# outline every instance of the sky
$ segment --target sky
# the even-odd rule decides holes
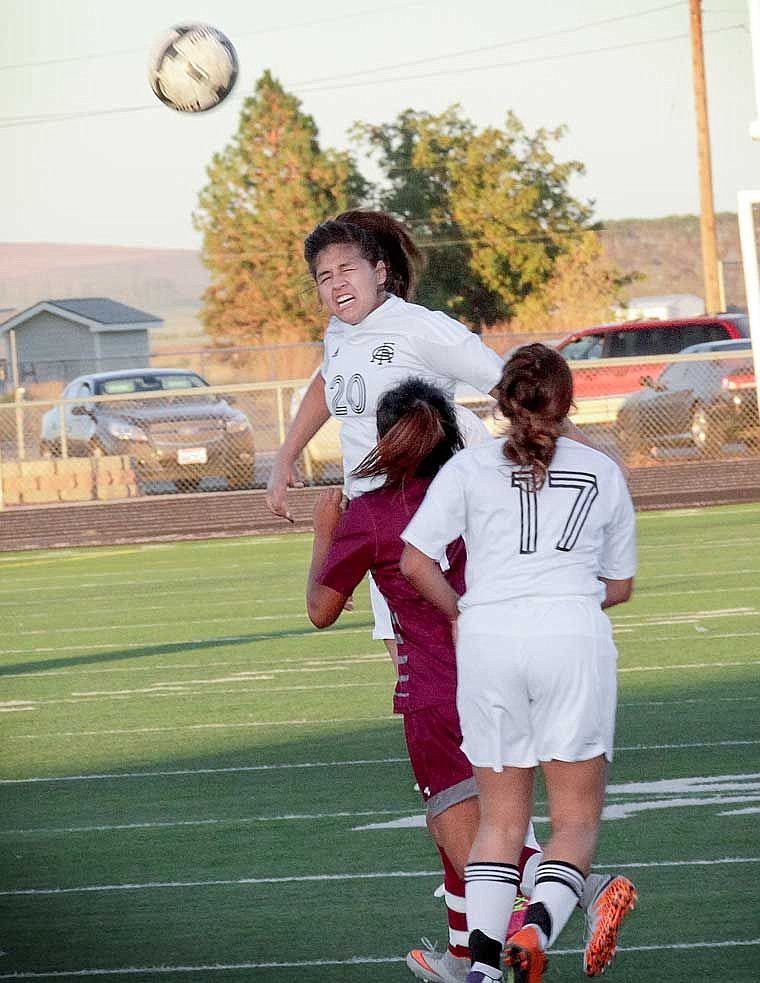
[[[248,0],[129,0],[0,0],[0,241],[110,244],[156,248],[199,248],[191,217],[212,155],[224,147],[237,129],[241,102],[268,68],[315,119],[323,146],[354,150],[347,132],[354,122],[389,123],[405,108],[436,113],[457,102],[476,126],[501,126],[512,109],[531,131],[565,125],[568,133],[553,147],[556,158],[582,160],[587,172],[570,186],[576,196],[593,201],[596,219],[698,214],[699,200],[688,3],[647,0],[416,0],[333,0],[328,6],[299,0],[265,3]],[[749,140],[749,125],[757,118],[747,0],[703,0],[703,10],[715,208],[736,212],[738,190],[760,188],[760,142]],[[168,27],[192,20],[209,22],[224,31],[236,46],[241,68],[236,89],[220,108],[205,114],[178,114],[160,104],[146,82],[148,51]]]

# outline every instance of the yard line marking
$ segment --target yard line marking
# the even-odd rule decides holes
[[[362,634],[366,636],[369,632],[369,625],[355,628],[324,629],[320,631],[311,627],[278,632],[274,634],[240,635],[168,640],[151,643],[159,647],[170,645],[176,647],[214,645],[229,643],[247,642],[252,645],[264,641],[281,640],[296,637],[326,638],[354,634]],[[99,643],[0,650],[0,657],[11,655],[29,655],[45,653],[56,653],[68,651],[81,652],[89,650],[101,651],[124,648],[124,643]],[[130,647],[140,649],[151,642],[133,642]],[[124,659],[131,658],[128,650]],[[121,631],[124,626],[115,626]]]
[[[183,682],[154,684],[173,688],[162,690],[148,688],[123,691],[75,694],[68,698],[42,699],[30,699],[17,702],[23,705],[5,708],[0,702],[0,712],[9,712],[13,710],[34,710],[51,705],[74,705],[91,704],[103,701],[126,701],[135,696],[141,696],[152,698],[214,696],[249,694],[263,696],[268,696],[273,693],[283,693],[366,688],[382,688],[392,690],[392,680],[374,682],[360,682],[290,686],[280,687],[256,688],[216,689],[209,693],[199,689],[194,690],[184,689]],[[270,675],[257,676],[257,681],[270,682],[274,677]]]
[[[760,659],[751,659],[753,660],[728,662],[716,661],[718,662],[682,663],[678,663],[670,665],[642,666],[618,667],[618,673],[651,672],[690,669],[743,667],[760,664]],[[731,636],[711,636],[712,638],[719,637],[733,637]]]
[[[750,746],[760,744],[760,739],[752,739],[748,740],[730,740],[710,742],[678,743],[666,744],[619,746],[614,748],[615,752],[645,751],[685,749],[700,749],[720,747],[745,746]]]
[[[220,774],[320,768],[328,768],[394,764],[407,762],[406,756],[375,759],[357,759],[349,760],[264,764],[245,766],[229,766],[225,767],[114,773],[100,773],[59,776],[47,776],[16,779],[0,779],[0,785],[10,785],[99,780],[115,780],[139,778],[185,777],[206,774]]]
[[[233,599],[225,598],[219,601],[209,601],[207,591],[203,591],[203,608],[209,608],[230,607],[233,603],[248,606],[255,604],[265,604],[271,607],[277,604],[291,603],[304,599],[300,597],[255,598],[239,597]],[[164,611],[168,608],[174,609],[178,602],[174,595],[165,593],[161,600],[162,604],[140,604],[140,614],[144,611]],[[45,618],[50,620],[50,605],[48,604],[43,611],[24,612],[24,621],[34,618]],[[129,601],[138,596],[155,598],[156,591],[144,591],[139,594],[134,591],[129,591]],[[240,593],[239,588],[227,588],[222,591],[216,591],[213,593]],[[0,601],[0,605],[9,605],[18,606],[18,601]],[[369,609],[354,607],[354,611],[364,614],[368,613]],[[67,605],[71,603],[69,598],[59,598],[60,602]],[[129,608],[121,613],[123,618],[132,612]],[[44,605],[45,601],[37,601],[39,605]],[[111,602],[111,608],[117,607],[115,603]],[[747,590],[750,588],[737,588],[737,590]],[[30,602],[24,601],[25,608]],[[132,627],[126,624],[122,627]]]
[[[168,604],[176,604],[176,599],[185,595],[187,591],[198,592],[198,582],[187,582],[169,585],[163,580],[152,581],[143,579],[130,584],[144,586],[149,584],[162,585],[161,599]],[[34,616],[40,617],[55,605],[63,606],[70,603],[70,597],[63,596],[40,599],[24,599],[24,607],[44,607],[46,611]],[[257,598],[245,598],[243,606],[254,604],[271,604],[283,602],[293,603],[303,601],[303,595],[278,595],[273,597]],[[207,585],[203,587],[204,603],[228,603],[223,601],[213,602],[206,601],[210,595],[221,594],[241,594],[240,584],[236,582],[226,586],[215,586]],[[127,606],[134,598],[147,597],[156,598],[156,590],[135,591],[130,589],[128,597],[116,600],[110,598],[111,607],[119,601]],[[8,600],[0,600],[0,607],[16,607],[19,603],[19,598]],[[88,586],[97,587],[93,584]]]
[[[101,579],[105,577],[123,577],[124,571],[117,570],[97,572],[97,581],[71,585],[63,583],[56,587],[50,581],[75,581],[82,577],[90,577],[94,575],[88,570],[80,573],[67,573],[50,579],[49,584],[45,590],[70,590],[74,588],[78,589],[84,586],[102,587]],[[188,577],[188,581],[196,584],[205,581],[215,581],[219,579],[232,579],[232,577],[200,576],[188,576],[188,566],[164,566],[155,562],[151,567],[152,572],[164,574],[184,574]],[[14,579],[13,585],[1,591],[1,593],[13,593],[20,589],[33,591],[39,589],[39,578],[32,579]],[[143,584],[142,579],[114,583],[110,586],[114,587],[132,584]],[[262,561],[256,560],[256,568],[274,565],[276,561]],[[235,563],[225,563],[225,569],[240,569],[243,564]],[[158,579],[151,583],[165,583],[165,580]]]
[[[152,665],[134,665],[130,656],[125,656],[125,665],[102,667],[98,666],[90,667],[47,670],[43,669],[24,672],[1,674],[6,678],[41,676],[87,675],[96,674],[150,672],[182,670],[193,670],[225,667],[231,669],[238,667],[250,667],[254,659],[248,659],[240,661],[216,660],[200,663],[195,661],[189,664],[175,663]],[[324,668],[329,669],[352,666],[357,663],[379,662],[385,665],[390,664],[386,651],[381,652],[359,653],[345,658],[329,657],[322,659],[302,656],[297,658],[289,657],[277,658],[277,665],[284,663],[295,663],[294,673],[301,668],[314,669]],[[61,651],[81,651],[94,648],[120,648],[118,644],[105,643],[105,646],[92,645],[43,648],[16,650],[0,654],[16,654],[29,655]],[[222,641],[219,639],[212,639],[178,643],[183,645],[200,644],[204,641]],[[359,634],[359,629],[343,630],[343,634]],[[279,670],[263,667],[259,672],[271,673]],[[365,633],[366,629],[362,628],[360,632]],[[222,640],[229,641],[229,637]]]
[[[135,630],[140,629],[151,629],[169,627],[175,627],[179,625],[195,625],[219,623],[228,623],[232,621],[280,621],[288,619],[307,619],[308,615],[304,610],[297,613],[286,613],[274,615],[253,615],[247,614],[218,617],[210,617],[198,619],[182,619],[149,623],[99,625],[64,627],[55,628],[55,634],[85,634],[90,632]],[[42,629],[23,629],[16,633],[20,636],[49,635],[52,631],[48,628]]]
[[[349,724],[376,721],[397,720],[399,715],[390,714],[361,717],[310,719],[306,718],[271,721],[219,722],[161,727],[154,727],[92,731],[53,732],[38,734],[8,735],[7,740],[28,740],[70,737],[84,737],[137,734],[145,734],[180,731],[235,729],[244,729],[266,727],[297,726],[318,726],[324,724]]]
[[[672,555],[679,550],[685,550],[689,551],[718,548],[723,551],[728,547],[741,547],[760,542],[760,538],[754,537],[750,538],[744,537],[729,538],[713,541],[706,540],[677,543],[651,544],[644,543],[639,545],[639,550],[650,552],[666,551]],[[681,562],[681,560],[674,556],[674,562]]]
[[[0,890],[0,896],[10,897],[63,895],[74,894],[167,889],[172,890],[194,888],[247,885],[251,886],[302,883],[341,882],[359,880],[406,879],[425,877],[434,877],[440,880],[441,869],[430,871],[382,871],[378,872],[293,875],[278,877],[269,877],[201,880],[195,881],[165,881],[134,883],[84,885],[72,887],[36,888]],[[614,864],[594,864],[595,869],[637,869],[760,863],[760,857],[748,857],[734,858],[730,857],[711,860],[702,859],[677,861],[625,862]]]
[[[57,970],[47,972],[22,972],[0,975],[0,980],[41,979],[120,975],[192,973],[225,972],[260,969],[302,969],[322,967],[374,965],[401,963],[405,961],[405,956],[356,956],[345,960],[329,959],[283,962],[248,962],[224,964],[207,964],[142,967],[125,967],[106,969]],[[713,948],[743,947],[760,945],[760,938],[755,939],[706,941],[686,943],[669,943],[632,946],[617,946],[617,952],[652,952],[676,950],[680,951]],[[583,953],[584,949],[552,949],[552,957],[575,956]]]
[[[327,819],[365,817],[380,815],[406,815],[409,811],[408,807],[391,809],[386,808],[349,812],[348,811],[316,814],[287,814],[267,816],[214,818],[191,820],[180,820],[85,826],[25,828],[0,830],[0,836],[21,835],[40,835],[124,831],[150,829],[165,829],[200,826],[250,824],[273,822],[319,821]]]
[[[106,969],[52,970],[48,972],[18,972],[0,975],[0,980],[67,978],[94,976],[156,974],[227,972],[260,969],[302,969],[322,967],[377,965],[401,963],[405,961],[405,956],[357,956],[345,960],[329,959],[283,962],[247,962],[223,964],[209,964],[139,967],[123,967]],[[617,953],[636,952],[681,951],[718,948],[745,947],[760,945],[760,938],[752,939],[653,944],[633,946],[617,946]],[[551,949],[552,957],[575,956],[583,953],[584,949]]]
[[[367,759],[250,765],[228,766],[212,768],[182,769],[112,773],[94,773],[54,776],[34,776],[22,778],[8,778],[0,779],[0,786],[68,782],[176,777],[192,777],[197,775],[242,773],[301,769],[346,767],[394,764],[407,762],[407,756],[376,759]],[[629,748],[615,747],[616,752],[650,750],[704,748],[727,746],[750,746],[760,743],[760,740],[737,741],[695,743],[672,745],[633,746]],[[399,716],[381,719],[399,720]]]
[[[332,683],[250,688],[244,686],[234,689],[215,689],[212,694],[200,689],[184,689],[186,684],[181,681],[152,685],[173,688],[161,689],[145,688],[130,690],[102,691],[90,693],[74,693],[69,697],[42,699],[37,698],[19,699],[6,706],[0,702],[0,712],[10,712],[14,710],[35,710],[52,705],[84,705],[106,701],[128,701],[132,696],[154,698],[213,696],[248,694],[265,697],[275,693],[308,692],[363,688],[381,688],[391,690],[393,682],[391,678],[374,682]],[[708,704],[712,706],[717,703],[752,703],[760,701],[760,697],[747,696],[743,697],[689,698],[670,700],[622,701],[617,704],[618,709]],[[272,674],[256,676],[256,681],[269,682],[275,678]]]
[[[37,669],[26,672],[0,673],[5,678],[37,677],[115,673],[126,673],[192,670],[197,672],[199,668],[212,668],[242,666],[250,666],[250,660],[245,662],[213,661],[203,664],[164,664],[155,666],[133,665],[130,657],[126,656],[124,665],[116,667],[94,667],[51,670]],[[361,663],[388,663],[387,653],[367,653],[342,659],[306,660],[302,665],[287,669],[272,669],[264,667],[255,671],[264,674],[331,671]],[[728,668],[760,664],[760,660],[720,661],[667,665],[619,667],[618,672],[668,671],[674,669]],[[91,648],[120,647],[106,643],[99,646],[77,646],[24,650],[17,650],[14,654],[26,655],[69,650],[79,651]],[[711,639],[741,637],[757,637],[760,632],[743,633],[717,633],[707,636],[695,636],[695,640],[704,637]],[[366,628],[356,629],[343,629],[342,634],[365,634]],[[659,639],[648,639],[645,641],[662,640],[683,640],[683,636],[664,636]],[[195,642],[184,642],[179,644],[200,644],[202,639]],[[295,658],[281,661],[299,662]]]

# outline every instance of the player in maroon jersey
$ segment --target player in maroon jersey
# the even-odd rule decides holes
[[[478,825],[479,813],[471,765],[460,748],[461,736],[456,708],[456,660],[450,622],[435,606],[419,596],[400,572],[401,534],[419,506],[433,477],[462,445],[453,405],[441,391],[420,379],[409,379],[381,396],[377,406],[378,444],[355,471],[356,478],[384,478],[383,486],[353,499],[344,513],[340,489],[328,489],[319,496],[314,515],[315,538],[307,591],[308,616],[321,629],[335,622],[358,584],[370,570],[391,609],[398,642],[398,679],[394,695],[394,711],[403,714],[406,741],[412,768],[426,803],[428,827],[442,855],[449,925],[449,945],[445,953],[413,949],[406,962],[416,976],[434,983],[461,983],[469,970],[463,872]],[[461,540],[449,546],[442,565],[448,566],[447,579],[460,595],[464,590],[465,550]],[[542,856],[531,831],[520,862],[526,889],[530,891],[532,872]],[[600,891],[613,879],[593,876]],[[596,934],[610,926],[596,918]],[[588,897],[588,908],[593,909],[599,891]]]
[[[338,488],[322,492],[315,510],[315,540],[307,597],[309,616],[318,628],[334,623],[348,598],[370,569],[390,607],[398,644],[398,679],[394,695],[394,711],[403,715],[406,741],[413,771],[426,804],[428,826],[442,856],[449,925],[449,947],[444,954],[413,949],[406,962],[423,980],[463,981],[469,967],[462,873],[478,823],[477,793],[470,764],[460,749],[461,736],[456,708],[456,660],[449,621],[431,604],[421,598],[400,573],[399,562],[403,544],[399,536],[419,506],[435,473],[462,445],[453,405],[441,391],[419,379],[408,380],[382,396],[377,407],[380,442],[355,472],[357,477],[383,476],[384,486],[354,499],[344,514]],[[465,554],[461,540],[448,549],[448,579],[462,591]],[[538,843],[526,849],[522,858],[532,868],[540,858]]]

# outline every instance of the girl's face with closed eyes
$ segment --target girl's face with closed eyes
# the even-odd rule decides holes
[[[356,325],[381,304],[387,298],[383,288],[386,278],[386,268],[382,260],[374,265],[363,257],[358,246],[354,244],[333,244],[323,249],[318,255],[314,268],[314,277],[320,299],[331,313],[347,324]]]

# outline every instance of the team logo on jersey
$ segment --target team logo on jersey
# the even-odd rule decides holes
[[[376,362],[380,364],[386,363],[390,363],[393,359],[395,353],[393,344],[389,342],[384,342],[384,343],[375,348],[372,354],[371,362]]]

